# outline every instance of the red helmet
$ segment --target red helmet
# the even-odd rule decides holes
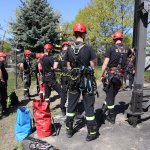
[[[123,39],[123,35],[122,32],[118,31],[114,33],[113,36],[113,40],[118,39]]]
[[[0,57],[6,57],[6,53],[4,52],[0,52]]]
[[[75,32],[79,32],[86,33],[86,26],[82,23],[78,23],[74,25],[73,30]]]
[[[31,51],[29,50],[24,50],[24,55],[26,56],[27,55],[31,55]]]
[[[65,44],[66,45],[70,46],[70,43],[68,42],[63,42],[62,44],[62,48]]]
[[[52,50],[53,47],[52,44],[45,44],[44,47],[44,49],[48,49]]]

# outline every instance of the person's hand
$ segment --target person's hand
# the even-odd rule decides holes
[[[100,77],[100,81],[102,81],[105,76],[104,75],[103,73]]]
[[[6,82],[2,79],[1,78],[0,82],[4,83]]]
[[[71,71],[71,67],[69,66],[67,67],[68,71]]]
[[[45,101],[49,106],[50,104],[50,100],[45,100]]]

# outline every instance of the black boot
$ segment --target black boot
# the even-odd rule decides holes
[[[2,112],[3,112],[1,104],[0,105],[0,120],[2,117]]]
[[[114,110],[112,111],[113,110],[109,110],[108,117],[107,115],[106,120],[113,124],[115,124],[115,120],[116,116]]]
[[[8,116],[9,114],[9,110],[7,108],[3,108],[5,109],[2,109],[2,116]]]
[[[106,104],[103,104],[102,109],[101,107],[102,113],[103,114],[105,114],[108,109]]]
[[[37,85],[37,93],[38,95],[40,91],[39,86],[40,85]]]
[[[86,128],[88,129],[88,131],[87,138],[86,136],[86,141],[91,141],[97,138],[98,133],[97,130],[97,126],[90,126]]]
[[[29,90],[24,90],[24,98],[25,100],[29,100],[30,99],[29,94]]]
[[[101,122],[104,123],[105,123],[106,115],[107,114],[105,114],[108,109],[106,104],[103,104],[102,108],[101,109],[102,113],[101,114]]]
[[[67,122],[66,125],[66,133],[68,138],[71,138],[73,135],[73,122]]]

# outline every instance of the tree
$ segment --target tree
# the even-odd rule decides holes
[[[3,51],[9,53],[11,50],[11,46],[9,42],[5,41],[4,40]]]
[[[46,43],[50,43],[54,44],[58,42],[58,34],[56,31],[59,21],[59,16],[53,11],[52,7],[50,7],[47,1],[48,0],[26,0],[25,2],[21,1],[21,6],[16,11],[16,21],[14,21],[10,22],[10,29],[12,33],[14,36],[14,40],[18,48],[26,49],[30,49],[33,51],[39,51],[39,52],[43,50],[43,45]]]
[[[82,22],[87,26],[88,34],[88,38],[92,45],[94,45],[98,50],[104,47],[105,45],[105,50],[112,41],[112,34],[116,31],[123,31],[123,32],[126,37],[129,36],[128,39],[131,39],[129,34],[128,34],[130,29],[132,29],[133,25],[133,1],[131,0],[91,0],[90,4],[86,7],[83,9],[81,9],[75,19],[71,24],[73,24],[77,22]],[[129,40],[124,40],[127,41],[129,43],[131,43],[131,41],[129,42]]]

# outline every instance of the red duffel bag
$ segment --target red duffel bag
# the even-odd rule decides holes
[[[35,122],[37,133],[38,136],[41,137],[46,137],[51,135],[52,133],[51,118],[50,110],[49,108],[49,104],[43,100],[39,100],[35,99],[34,101],[33,99],[33,111]]]

